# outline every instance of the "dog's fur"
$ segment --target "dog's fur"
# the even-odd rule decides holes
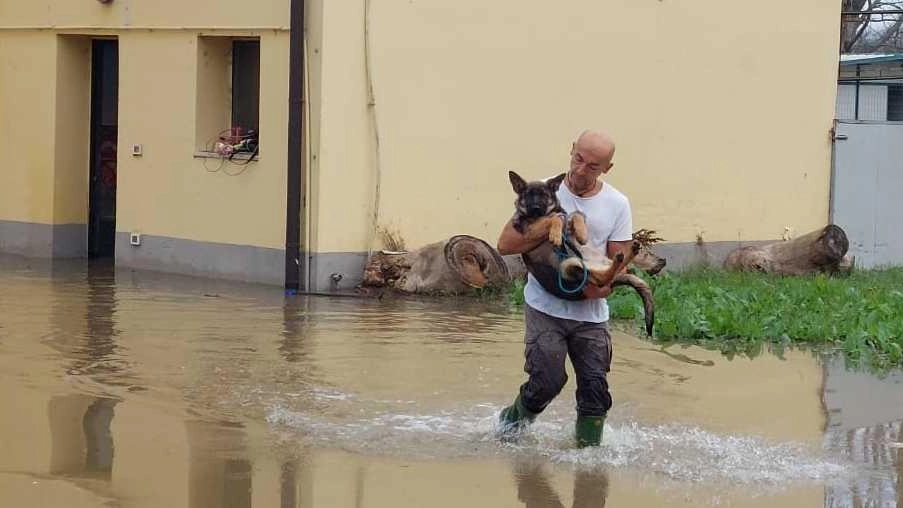
[[[567,215],[561,207],[557,197],[557,191],[566,174],[561,174],[546,181],[526,181],[513,171],[509,171],[509,180],[517,196],[512,224],[515,230],[528,237],[535,238],[539,231],[549,230],[548,239],[521,256],[527,269],[547,292],[567,300],[585,300],[582,291],[572,294],[561,290],[558,281],[559,272],[568,289],[577,287],[583,279],[586,269],[587,283],[599,286],[610,286],[631,285],[644,301],[647,335],[652,333],[654,310],[651,291],[642,279],[625,272],[626,267],[640,251],[639,243],[634,241],[628,254],[618,253],[612,260],[605,253],[587,244],[586,218],[580,213]],[[563,259],[558,256],[562,248],[569,254]]]

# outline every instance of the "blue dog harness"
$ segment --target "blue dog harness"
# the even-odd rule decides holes
[[[584,290],[588,281],[588,270],[585,262],[578,251],[574,252],[580,260],[583,271],[582,281],[574,289],[569,289],[565,287],[565,282],[560,269],[562,261],[572,256],[567,251],[567,245],[568,239],[566,223],[562,230],[562,242],[561,247],[555,247],[554,249],[558,257],[557,279],[559,290],[567,294],[575,294]],[[566,221],[567,218],[562,219]]]

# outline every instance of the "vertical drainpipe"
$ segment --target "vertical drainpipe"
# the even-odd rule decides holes
[[[304,0],[291,0],[290,11],[289,89],[288,116],[287,180],[285,262],[285,290],[287,294],[294,294],[302,289],[301,284],[303,268],[301,247],[302,215],[302,196],[305,171],[302,155],[302,129],[303,87],[303,74]]]
[[[856,77],[855,100],[855,109],[854,120],[859,121],[859,112],[860,90],[860,78],[861,74],[860,70],[861,68],[858,63],[856,66]]]

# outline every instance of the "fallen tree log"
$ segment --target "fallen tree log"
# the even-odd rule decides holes
[[[394,252],[384,251],[374,254],[367,263],[361,285],[365,287],[387,287],[408,293],[437,294],[457,294],[479,289],[502,285],[510,280],[508,265],[495,249],[481,239],[468,235],[456,235],[446,240],[433,243],[409,252]]]
[[[815,273],[841,273],[852,269],[853,261],[847,254],[849,242],[844,230],[832,223],[824,227],[794,239],[772,243],[761,246],[749,246],[736,249],[729,253],[722,266],[727,270],[742,271],[755,271],[783,275],[803,275]]]

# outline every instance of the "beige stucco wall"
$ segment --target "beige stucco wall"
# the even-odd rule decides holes
[[[285,228],[286,137],[288,84],[288,2],[257,2],[251,10],[241,1],[218,2],[216,6],[167,1],[157,2],[116,1],[106,7],[98,2],[79,3],[43,1],[24,3],[0,0],[0,129],[0,151],[11,155],[0,177],[0,220],[50,224],[87,223],[88,209],[88,147],[90,91],[90,40],[94,37],[116,37],[119,41],[119,143],[117,196],[117,230],[184,239],[283,249]],[[218,167],[219,161],[196,158],[197,122],[198,36],[257,36],[261,40],[260,111],[260,160],[242,168],[226,164],[223,169],[233,173],[246,169],[239,177],[206,170]],[[145,155],[132,158],[129,146],[142,143]]]
[[[0,109],[0,132],[7,133],[0,137],[0,150],[10,155],[0,176],[0,219],[53,224],[86,223],[87,216],[90,73],[90,40],[77,37],[60,37],[47,33],[23,32],[5,32],[0,37]]]
[[[272,0],[254,2],[253,8],[239,0],[218,0],[214,2],[184,2],[177,0],[159,0],[152,2],[140,0],[116,0],[106,5],[96,1],[61,2],[56,0],[38,0],[27,2],[12,0],[0,0],[0,26],[68,27],[79,26],[104,26],[108,27],[131,26],[135,27],[148,26],[166,27],[170,26],[199,27],[288,27],[289,11],[289,2]]]
[[[0,38],[0,134],[0,153],[8,154],[0,175],[0,220],[51,223],[53,218],[54,110],[56,47],[55,38],[41,34],[27,33],[1,33]]]
[[[635,227],[656,228],[669,242],[693,241],[699,233],[708,241],[777,239],[787,226],[800,233],[827,221],[831,145],[829,140],[835,93],[839,10],[834,3],[765,1],[756,3],[716,0],[688,2],[579,2],[560,7],[541,2],[434,1],[372,3],[370,24],[372,72],[380,143],[379,168],[368,140],[374,136],[366,102],[363,3],[324,6],[322,128],[318,151],[319,228],[317,251],[361,250],[371,226],[377,172],[380,186],[379,223],[398,230],[412,247],[464,232],[494,240],[512,209],[513,196],[505,171],[515,168],[533,179],[553,174],[566,166],[571,139],[583,127],[605,127],[614,134],[619,147],[610,181],[632,199]]]
[[[610,182],[628,194],[634,207],[634,227],[654,228],[670,242],[777,239],[788,226],[797,234],[827,221],[831,146],[829,137],[835,96],[839,13],[835,4],[698,0],[694,2],[578,2],[564,9],[537,2],[498,1],[338,2],[306,1],[307,178],[304,242],[312,253],[357,252],[381,246],[374,225],[397,231],[411,248],[463,232],[493,240],[511,212],[513,196],[505,172],[513,168],[532,179],[553,174],[567,166],[570,141],[584,127],[605,127],[615,135],[619,146]],[[0,1],[0,151],[16,154],[0,177],[0,220],[52,223],[84,223],[87,213],[84,139],[60,134],[77,132],[86,112],[74,102],[87,93],[87,69],[72,63],[92,35],[116,35],[120,42],[120,142],[117,229],[161,236],[280,249],[284,247],[289,2],[268,1],[251,8],[236,0],[210,5],[116,0],[111,5]],[[208,172],[193,154],[198,138],[199,82],[198,35],[255,35],[261,38],[261,159],[238,177]],[[145,154],[137,159],[127,153],[131,143],[143,143]]]
[[[226,164],[219,172],[208,172],[219,167],[219,160],[194,158],[197,43],[197,34],[190,32],[129,32],[120,36],[120,69],[119,152],[117,200],[117,230],[204,241],[280,248],[284,245],[285,225],[285,182],[286,124],[288,37],[285,33],[261,33],[260,160],[244,168]],[[126,149],[138,143],[143,144],[144,156],[132,157]],[[152,62],[159,62],[159,68],[151,70]],[[166,55],[165,63],[160,61],[161,55]]]

